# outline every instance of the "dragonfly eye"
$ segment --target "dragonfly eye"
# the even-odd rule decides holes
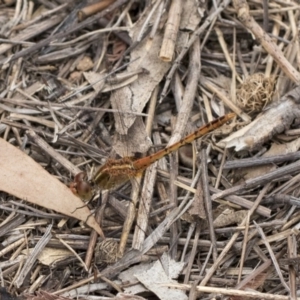
[[[90,184],[86,181],[81,181],[79,182],[78,182],[76,187],[78,196],[84,201],[87,201],[91,199],[93,195],[92,188]]]
[[[87,174],[84,172],[80,172],[74,177],[74,181],[70,184],[70,188],[73,193],[84,201],[87,201],[91,199],[93,194],[91,185],[90,184],[88,181]]]
[[[79,182],[83,181],[87,181],[88,179],[86,172],[79,172],[79,173],[75,175],[74,180],[74,182],[78,183]]]

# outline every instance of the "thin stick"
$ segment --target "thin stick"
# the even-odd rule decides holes
[[[203,286],[197,286],[196,289],[197,291],[202,293],[217,294],[225,296],[225,295],[230,296],[235,296],[236,298],[243,299],[254,299],[275,300],[291,300],[290,296],[286,296],[266,293],[262,293],[255,291],[246,291],[234,289],[226,288],[222,288]],[[186,284],[173,283],[175,284],[162,284],[162,286],[167,286],[171,288],[175,288],[188,291],[193,287],[190,285]],[[298,296],[297,298],[298,300],[300,299]],[[199,297],[199,294],[196,296]]]
[[[217,258],[217,251],[216,236],[214,230],[213,221],[213,217],[212,202],[210,198],[209,185],[208,179],[207,162],[206,149],[202,149],[201,152],[201,161],[202,177],[201,175],[202,182],[202,186],[205,204],[206,211],[206,215],[208,223],[210,235],[210,239],[212,243],[213,247],[212,251],[213,257],[213,261],[215,262]]]
[[[144,178],[144,184],[141,193],[141,201],[137,215],[137,225],[135,228],[132,244],[132,248],[140,250],[144,241],[149,219],[149,215],[152,201],[152,197],[154,190],[155,181],[157,172],[157,165],[155,164],[146,170]],[[157,101],[158,89],[157,87],[152,94],[148,112],[149,117],[146,124],[146,131],[149,137],[152,131],[153,121],[155,114],[155,109]],[[162,143],[159,138],[159,134],[155,132],[153,136],[154,144]]]
[[[33,46],[18,52],[12,56],[7,60],[2,60],[0,61],[0,65],[5,64],[3,63],[8,63],[19,58],[19,57],[23,57],[32,53],[48,45],[53,41],[55,40],[59,40],[60,38],[65,37],[86,27],[90,25],[99,20],[99,19],[125,3],[129,0],[119,0],[114,3],[109,7],[105,10],[91,17],[80,23],[76,26],[69,28],[67,32],[63,31],[55,35],[51,35],[47,38],[38,43],[34,44]]]
[[[182,1],[180,0],[172,0],[171,5],[169,10],[168,19],[165,27],[165,31],[159,56],[162,61],[168,62],[172,61],[173,56],[174,54],[175,46],[177,39],[178,32],[181,18],[182,8]]]
[[[183,58],[189,49],[192,45],[194,43],[210,24],[214,19],[217,16],[222,12],[231,1],[232,0],[224,0],[224,1],[211,15],[207,17],[203,24],[194,32],[189,41],[187,45],[182,50],[174,62],[172,67],[169,72],[166,79],[166,82],[162,91],[159,101],[160,104],[164,98],[165,98],[167,90],[170,84],[172,78],[177,68],[180,64],[180,62]]]
[[[274,59],[280,67],[285,74],[294,82],[298,84],[300,83],[300,74],[290,63],[285,57],[279,47],[275,44],[267,33],[263,30],[249,13],[249,7],[246,0],[233,0],[233,4],[238,14],[239,19],[256,38],[261,44],[264,48]]]
[[[255,187],[265,184],[271,181],[286,175],[291,174],[298,171],[300,167],[300,161],[291,164],[280,168],[263,175],[257,177],[252,179],[246,180],[244,184],[236,186],[220,192],[213,195],[212,198],[214,200],[218,198],[222,198],[229,195]]]
[[[189,67],[189,71],[187,79],[187,82],[179,112],[178,111],[177,122],[174,131],[170,140],[169,141],[168,145],[174,144],[180,140],[183,134],[192,109],[194,98],[196,93],[199,76],[201,70],[200,51],[200,43],[198,39],[192,46],[189,53],[190,55]]]
[[[35,143],[46,153],[59,163],[74,176],[80,172],[81,172],[81,170],[60,154],[45,141],[32,130],[31,129],[26,132],[30,139]]]
[[[236,232],[228,242],[227,244],[213,265],[208,271],[203,279],[200,284],[200,286],[205,286],[208,282],[214,273],[217,269],[219,265],[224,258],[235,242],[238,237],[240,233],[241,232]],[[254,212],[260,203],[263,197],[267,191],[269,187],[270,184],[267,184],[261,191],[259,195],[253,204],[253,205],[249,211],[249,216],[251,216]],[[240,226],[244,226],[246,223],[248,216],[241,222]]]
[[[268,250],[270,255],[273,262],[273,264],[276,270],[282,284],[284,286],[288,293],[290,293],[290,289],[286,282],[285,281],[281,272],[279,265],[272,249],[263,231],[258,224],[254,221],[253,221],[265,245]]]

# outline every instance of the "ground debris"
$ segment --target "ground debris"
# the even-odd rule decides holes
[[[61,300],[72,299],[195,299],[225,297],[232,299],[297,299],[299,280],[299,222],[300,218],[299,159],[300,75],[297,69],[299,43],[298,39],[299,7],[293,1],[246,1],[242,0],[204,1],[143,1],[71,1],[62,4],[58,1],[1,1],[0,8],[0,236],[1,299]],[[176,153],[164,157],[123,185],[108,192],[92,186],[94,175],[108,157],[112,163],[122,155],[127,163],[120,166],[111,163],[113,171],[123,168],[128,175],[138,160],[141,165],[151,159],[147,156],[175,143],[205,124],[212,124],[225,115],[230,116],[222,127],[185,147],[179,160]],[[84,184],[87,192],[86,203],[71,192],[79,192]]]

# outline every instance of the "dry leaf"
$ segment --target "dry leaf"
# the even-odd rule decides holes
[[[167,275],[162,265],[161,261],[156,261],[152,268],[136,275],[136,278],[145,286],[159,297],[159,299],[166,300],[181,299],[183,300],[188,298],[184,291],[170,288],[165,285],[174,283],[178,283],[170,278],[177,277],[179,273],[182,269],[185,263],[176,262],[168,257],[167,258],[165,253],[162,257],[163,261],[165,256],[169,261],[169,268],[168,273],[171,275]]]
[[[62,260],[74,255],[70,250],[65,249],[61,249],[55,248],[45,247],[40,253],[38,257],[39,262],[45,265],[50,266],[52,263],[57,262],[60,260]],[[28,248],[30,249],[26,249],[22,250],[22,253],[26,255],[28,255],[28,250],[30,254],[32,252],[34,248]]]
[[[92,299],[90,298],[91,297],[87,298],[87,295],[90,295],[95,291],[107,290],[108,288],[108,284],[106,283],[88,283],[81,285],[78,287],[68,291],[64,292],[61,296],[66,297],[68,297],[76,299]]]
[[[230,208],[226,208],[213,222],[214,228],[220,228],[228,226],[234,224],[238,224],[242,222],[247,215],[248,211],[249,210],[242,210],[236,211]]]
[[[122,112],[131,111],[134,113],[141,113],[149,100],[154,90],[163,78],[171,65],[168,63],[161,61],[158,56],[162,40],[162,33],[158,31],[155,35],[153,39],[146,39],[138,43],[138,45],[131,51],[130,58],[130,63],[127,69],[128,72],[132,72],[141,69],[147,70],[144,73],[139,75],[137,80],[126,86],[112,93],[111,98],[112,107]],[[114,147],[114,149],[119,155],[123,155],[123,153],[119,153],[119,148],[124,149],[134,148],[134,152],[127,150],[127,155],[132,155],[136,152],[143,153],[148,150],[149,146],[146,150],[144,147],[147,142],[144,138],[148,136],[144,127],[140,127],[140,122],[135,122],[137,117],[135,114],[116,114],[115,117],[116,124],[115,124],[117,132],[121,135],[126,135],[130,136],[130,140],[120,138],[120,140],[126,142],[120,147]],[[141,20],[135,24],[129,33],[133,38],[134,42],[144,23],[144,20]],[[133,135],[126,132],[133,126],[137,127],[132,131],[137,132],[139,137],[135,136],[134,139],[145,141],[135,146],[129,146]]]
[[[135,265],[126,270],[125,270],[119,274],[118,278],[121,280],[125,287],[124,288],[124,292],[128,294],[132,294],[133,295],[142,293],[148,291],[146,287],[137,280],[136,275],[137,274],[142,273],[148,270],[152,267],[154,263],[152,262],[150,263],[143,263]]]
[[[102,74],[101,74],[94,72],[85,72],[83,73],[85,78],[92,86],[94,90],[98,93],[103,89],[105,82],[105,76]]]
[[[293,153],[299,150],[300,146],[300,138],[299,138],[289,142],[287,142],[283,144],[272,143],[270,149],[262,156],[265,157],[269,157],[279,155],[284,155],[289,153]]]
[[[123,293],[119,293],[115,296],[117,297],[112,298],[112,300],[147,300],[144,298],[136,295],[132,295]]]
[[[104,237],[103,233],[101,229],[87,207],[84,204],[81,199],[75,196],[68,187],[51,175],[25,153],[4,140],[0,138],[0,170],[0,190],[6,192],[19,198],[58,212],[85,222],[99,233],[100,236]]]

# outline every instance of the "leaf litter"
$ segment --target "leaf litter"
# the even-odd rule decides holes
[[[298,87],[300,76],[295,68],[299,45],[297,38],[298,6],[292,2],[269,1],[267,6],[257,2],[238,0],[206,3],[156,0],[151,3],[120,0],[99,2],[90,7],[88,2],[59,4],[52,2],[34,3],[7,1],[1,4],[0,87],[1,218],[0,222],[2,297],[8,294],[14,299],[102,299],[103,294],[113,299],[149,299],[149,292],[160,299],[192,299],[221,296],[233,299],[296,299],[299,278],[297,270],[299,225],[298,125],[300,91]],[[239,118],[200,144],[207,149],[198,153],[200,143],[194,142],[193,151],[187,148],[181,149],[180,162],[175,154],[146,170],[141,195],[136,181],[110,193],[96,190],[95,200],[101,193],[102,203],[99,209],[95,201],[87,204],[73,194],[68,186],[76,174],[84,170],[90,179],[96,168],[108,157],[150,152],[170,142],[174,143],[200,125],[233,111]],[[176,267],[176,276],[172,276],[171,267]],[[140,210],[137,214],[133,202]]]

